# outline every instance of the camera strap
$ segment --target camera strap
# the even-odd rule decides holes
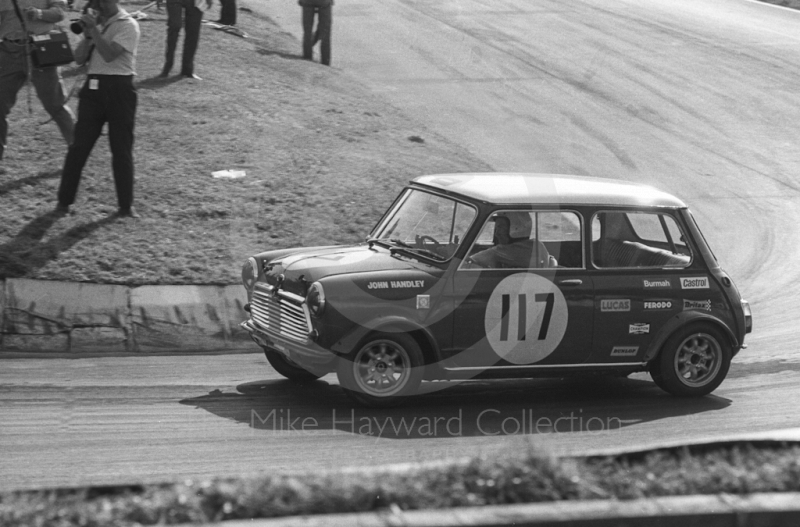
[[[32,103],[31,82],[32,72],[30,54],[30,41],[28,29],[18,4],[17,0],[12,0],[15,12],[20,21],[25,36],[23,38],[25,69],[26,79],[28,82],[28,87],[27,98],[29,114],[32,113]]]

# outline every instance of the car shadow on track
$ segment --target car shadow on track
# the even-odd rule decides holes
[[[663,392],[648,380],[621,378],[569,378],[445,383],[448,389],[440,390],[444,383],[430,383],[422,387],[432,391],[412,397],[402,406],[384,409],[363,408],[352,403],[338,386],[321,381],[300,385],[284,380],[267,380],[250,382],[237,386],[236,392],[213,391],[205,395],[181,400],[181,404],[195,406],[220,417],[247,424],[254,430],[295,434],[314,434],[335,431],[394,439],[408,439],[588,432],[597,433],[616,430],[652,421],[719,410],[730,406],[730,400],[713,395],[690,399],[673,397]]]

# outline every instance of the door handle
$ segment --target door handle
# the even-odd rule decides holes
[[[566,279],[568,280],[563,280],[558,283],[563,286],[578,286],[582,284],[582,280],[580,279]]]

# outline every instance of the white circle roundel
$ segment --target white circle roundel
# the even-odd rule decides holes
[[[487,340],[492,348],[500,357],[513,364],[532,364],[542,360],[552,353],[561,341],[565,333],[568,321],[568,307],[562,292],[553,282],[538,275],[525,273],[517,273],[503,279],[493,291],[488,301],[485,318],[485,330]]]

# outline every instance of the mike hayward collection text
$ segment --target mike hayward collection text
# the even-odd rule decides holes
[[[266,413],[251,409],[250,428],[276,433],[318,435],[343,432],[379,438],[408,438],[518,435],[587,432],[596,434],[621,429],[626,422],[617,417],[584,415],[583,410],[563,412],[553,416],[536,415],[532,409],[501,410],[489,408],[478,411],[471,409],[465,417],[463,408],[446,415],[430,416],[400,415],[389,416],[359,415],[355,409],[341,410],[331,409],[329,414],[300,415],[290,409],[271,409]]]

